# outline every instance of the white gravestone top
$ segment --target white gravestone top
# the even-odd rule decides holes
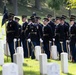
[[[3,65],[2,75],[18,75],[18,68],[17,64],[13,63],[8,63]]]
[[[48,63],[47,66],[47,75],[60,75],[60,69],[58,64],[56,63]]]

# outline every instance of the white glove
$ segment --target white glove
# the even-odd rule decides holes
[[[29,42],[31,42],[31,39],[26,40]]]
[[[49,43],[52,43],[50,40]]]
[[[55,38],[53,38],[53,41],[55,41]]]
[[[68,43],[71,41],[67,40],[65,41]]]
[[[44,42],[43,41],[40,37],[40,42]]]
[[[18,39],[14,39],[14,42],[18,41],[16,40]]]

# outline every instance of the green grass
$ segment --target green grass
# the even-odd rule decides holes
[[[24,75],[40,75],[39,65],[39,61],[33,60],[32,61],[29,57],[28,59],[24,59],[23,69],[24,73]],[[67,74],[62,73],[60,68],[60,75],[76,75],[76,63],[71,63],[69,60],[69,68],[68,66],[69,70],[69,73]],[[48,62],[55,62],[59,64],[61,69],[61,62],[57,60],[48,60]],[[7,61],[7,57],[5,55],[5,63],[11,63],[10,62],[10,57],[8,62]],[[0,65],[0,75],[2,75],[2,67]]]

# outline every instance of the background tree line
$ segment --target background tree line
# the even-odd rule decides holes
[[[43,9],[42,8],[42,5],[45,4],[50,8],[52,8],[54,12],[54,14],[55,16],[55,12],[58,10],[60,10],[60,8],[65,7],[65,9],[67,9],[69,13],[69,17],[71,13],[71,9],[76,8],[76,0],[0,0],[0,7],[4,6],[4,2],[7,1],[7,4],[11,4],[13,6],[13,10],[16,16],[18,13],[18,6],[19,4],[25,6],[31,5],[29,6],[34,7],[38,9],[39,10]]]

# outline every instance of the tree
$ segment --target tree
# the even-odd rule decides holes
[[[7,1],[11,4],[13,4],[13,0],[9,0]]]
[[[76,0],[67,0],[65,4],[66,6],[67,11],[68,9],[69,16],[70,18],[71,14],[71,9],[76,8]]]
[[[3,0],[0,0],[0,5],[1,7],[3,5],[3,1],[2,3]]]
[[[14,13],[16,15],[18,15],[18,1],[17,0],[13,0],[13,1]]]
[[[59,10],[62,4],[63,7],[63,4],[64,0],[48,0],[48,6],[52,8],[54,11],[54,17],[55,15],[55,11]]]
[[[40,10],[41,10],[41,4],[40,0],[35,0],[35,7]]]

